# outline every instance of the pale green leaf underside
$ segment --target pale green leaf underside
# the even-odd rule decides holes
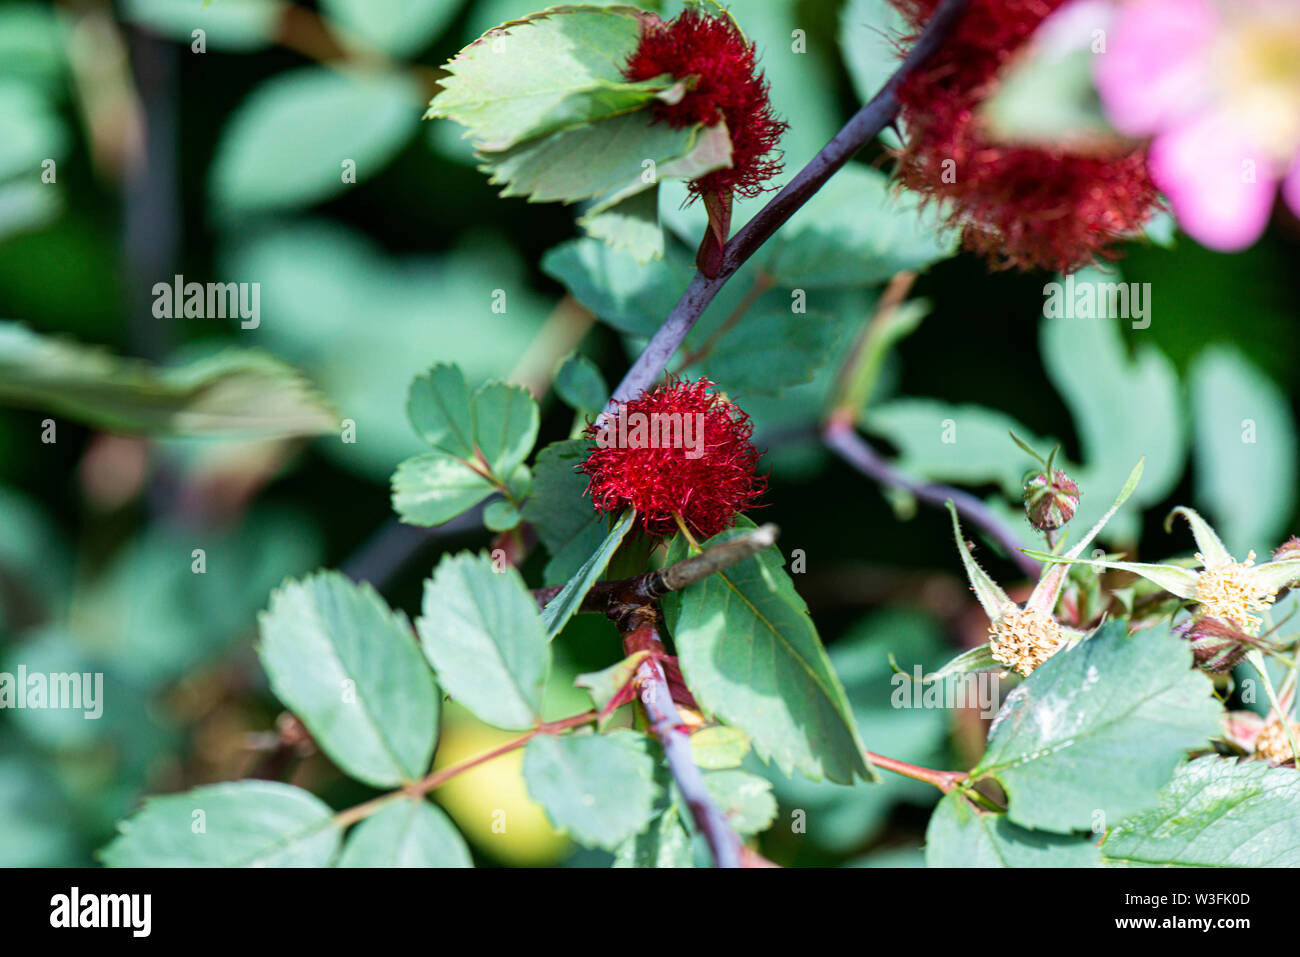
[[[257,651],[276,695],[310,730],[317,744],[346,772],[375,787],[393,786],[420,776],[427,770],[437,735],[438,697],[432,676],[415,643],[405,614],[391,611],[369,584],[355,584],[336,572],[323,572],[300,581],[289,581],[272,594],[269,609],[260,615],[261,641]]]
[[[201,787],[185,793],[148,799],[140,811],[119,825],[120,835],[100,853],[106,865],[114,867],[327,867],[337,850],[342,832],[333,824],[332,810],[315,796],[299,788],[276,782],[247,780]]]
[[[415,624],[422,644],[444,690],[485,722],[499,728],[521,730],[534,726],[540,718],[542,691],[552,656],[537,607],[516,569],[508,567],[498,573],[487,555],[462,554],[445,556],[425,585],[421,616]]]
[[[442,90],[432,101],[426,117],[447,117],[465,126],[477,149],[501,151],[537,136],[639,108],[676,82],[667,76],[639,83],[627,83],[621,70],[639,41],[643,13],[630,7],[567,7],[557,8],[495,27],[463,50],[445,66],[449,73],[441,82]]]
[[[556,827],[568,831],[578,842],[611,850],[646,827],[652,816],[658,788],[653,779],[654,763],[638,733],[623,731],[600,735],[538,735],[525,749],[523,772],[530,796],[540,804]]]
[[[359,824],[349,835],[337,865],[350,868],[465,868],[473,866],[469,851],[463,839],[445,813],[427,800],[403,799],[383,809]]]

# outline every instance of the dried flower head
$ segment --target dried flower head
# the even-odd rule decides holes
[[[1020,608],[1011,604],[989,626],[990,650],[994,659],[1025,676],[1030,674],[1069,640],[1062,627],[1051,615],[1032,607]]]
[[[749,198],[765,190],[765,182],[780,172],[782,164],[777,145],[788,124],[774,117],[768,94],[768,85],[756,66],[755,51],[728,14],[708,15],[690,5],[671,22],[644,18],[640,42],[623,70],[630,81],[646,80],[667,73],[676,78],[695,77],[694,85],[677,103],[657,103],[653,108],[657,118],[677,128],[724,121],[732,143],[732,166],[708,174],[688,184],[693,196],[738,194]]]
[[[1266,611],[1276,599],[1276,593],[1263,590],[1253,571],[1255,553],[1250,551],[1245,562],[1221,561],[1212,564],[1199,552],[1194,556],[1204,567],[1196,582],[1194,599],[1202,607],[1204,614],[1231,623],[1249,635],[1257,635],[1262,621],[1254,612]]]
[[[614,514],[635,507],[645,533],[658,539],[676,532],[679,519],[697,537],[708,538],[732,525],[736,514],[752,507],[766,486],[766,478],[755,474],[760,454],[751,443],[752,425],[747,414],[720,394],[710,391],[714,384],[705,377],[697,381],[674,380],[619,407],[618,411],[588,426],[585,434],[597,444],[579,468],[590,477],[587,490],[597,511]]]
[[[949,204],[951,224],[961,229],[964,246],[985,256],[997,266],[1072,271],[1101,258],[1114,258],[1108,247],[1139,230],[1156,209],[1159,195],[1148,174],[1144,149],[1123,146],[1108,154],[1082,154],[1065,149],[992,143],[983,132],[977,110],[997,87],[999,74],[1044,20],[1065,0],[972,0],[941,48],[903,83],[899,93],[908,142],[900,157],[900,178],[906,186]],[[918,32],[935,12],[941,0],[890,0]]]
[[[1292,763],[1295,759],[1283,720],[1280,716],[1275,714],[1261,729],[1255,742],[1255,756],[1266,761],[1276,765]],[[1288,721],[1292,734],[1300,744],[1300,723]]]

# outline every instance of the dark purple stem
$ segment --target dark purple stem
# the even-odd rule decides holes
[[[896,91],[915,68],[928,58],[938,47],[965,7],[968,0],[946,0],[932,18],[901,65],[881,90],[829,141],[816,156],[726,244],[718,276],[710,280],[697,271],[685,292],[614,391],[605,412],[647,391],[656,381],[713,298],[733,274],[860,149],[872,140],[896,118],[900,105]]]
[[[881,484],[905,490],[921,501],[939,507],[952,500],[960,515],[971,524],[979,528],[1004,549],[1010,559],[1026,574],[1036,580],[1043,571],[1037,561],[1020,551],[1021,544],[1014,534],[986,504],[967,492],[941,484],[919,481],[907,475],[886,460],[858,434],[850,423],[833,422],[824,427],[823,436],[826,445],[859,471]]]

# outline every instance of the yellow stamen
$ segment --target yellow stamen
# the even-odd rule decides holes
[[[1003,613],[989,628],[990,648],[994,659],[1027,676],[1064,645],[1066,637],[1061,627],[1050,615],[1033,608],[1021,608],[1011,605],[1006,608]]]
[[[1280,717],[1275,715],[1261,730],[1256,740],[1255,756],[1276,765],[1294,761],[1294,755],[1288,738],[1286,729]],[[1300,724],[1290,722],[1292,733],[1300,743]]]
[[[1205,567],[1199,576],[1194,599],[1204,607],[1205,614],[1231,623],[1248,635],[1257,635],[1262,621],[1254,612],[1263,612],[1276,600],[1276,593],[1261,592],[1255,582],[1253,568],[1255,552],[1251,551],[1244,563],[1226,561],[1212,567]],[[1195,557],[1205,566],[1205,558],[1198,552]]]

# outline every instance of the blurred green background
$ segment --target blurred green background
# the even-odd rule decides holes
[[[356,428],[356,441],[155,439],[110,434],[56,415],[57,441],[41,441],[47,409],[0,409],[0,671],[103,671],[107,707],[98,722],[62,711],[0,711],[0,865],[87,864],[142,795],[253,774],[288,775],[340,807],[367,796],[317,755],[286,752],[275,735],[279,710],[252,653],[256,614],[281,578],[326,565],[373,578],[394,606],[416,610],[421,581],[443,550],[486,546],[490,535],[475,523],[436,537],[393,526],[387,480],[398,461],[420,450],[402,409],[409,380],[437,360],[457,361],[470,381],[513,375],[543,394],[543,442],[567,437],[575,414],[547,391],[558,361],[577,348],[616,383],[638,341],[592,316],[542,264],[547,251],[578,236],[572,209],[497,199],[452,124],[419,121],[443,62],[487,27],[545,5],[534,0],[212,0],[129,0],[117,3],[0,3],[0,319],[167,366],[227,345],[265,349],[300,369]],[[1149,456],[1144,491],[1106,541],[1151,559],[1189,549],[1159,526],[1173,503],[1201,507],[1235,550],[1272,548],[1294,530],[1296,393],[1300,226],[1280,212],[1266,240],[1242,255],[1211,254],[1185,238],[1128,244],[1119,267],[1125,280],[1152,284],[1152,323],[1041,319],[1045,276],[993,272],[966,254],[939,261],[915,284],[930,314],[888,359],[862,427],[907,468],[990,496],[1022,528],[1011,497],[1029,463],[1004,437],[1008,427],[1061,442],[1090,507],[1100,512],[1140,454]],[[735,395],[754,416],[773,479],[761,517],[781,525],[783,550],[803,549],[807,569],[795,578],[844,678],[869,748],[926,765],[961,766],[979,756],[983,730],[973,715],[891,710],[888,654],[931,667],[983,634],[960,575],[946,515],[889,496],[821,449],[814,432],[836,364],[880,293],[878,279],[826,292],[820,304],[835,316],[816,378],[777,397]],[[890,71],[877,0],[737,0],[729,6],[759,49],[778,113],[788,119],[787,170],[798,170]],[[761,848],[779,864],[915,865],[933,790],[899,779],[851,788],[778,780],[782,812]],[[487,792],[525,802],[516,764],[507,759],[435,794],[463,827],[482,863],[600,863],[550,832],[539,815],[510,860],[476,838],[473,809]],[[155,318],[151,288],[178,273],[195,282],[259,282],[262,321]],[[617,634],[606,622],[580,619],[566,633],[548,707],[558,716],[586,706],[571,677],[617,658]],[[455,710],[448,714],[438,763],[490,747],[496,733]],[[681,193],[665,196],[661,214],[688,250],[699,233],[699,209],[678,211]],[[1013,565],[986,548],[981,561],[1005,585],[1019,580]],[[661,317],[680,290],[658,287],[647,309]],[[940,447],[937,423],[952,418],[962,439]],[[524,573],[540,586],[544,559],[533,556]],[[875,147],[860,159],[888,169],[888,153]],[[206,573],[192,573],[192,549],[205,549]],[[796,810],[806,811],[807,834],[788,826]],[[355,163],[355,183],[342,176],[340,156]],[[1247,418],[1260,438],[1242,443]]]

